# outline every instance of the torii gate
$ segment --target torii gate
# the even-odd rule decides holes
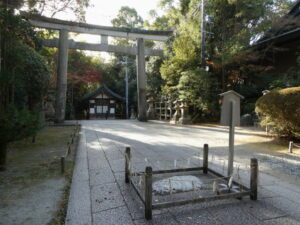
[[[135,29],[101,26],[84,23],[80,23],[56,19],[46,17],[37,15],[22,13],[22,16],[30,22],[32,26],[55,30],[59,30],[59,39],[42,40],[42,44],[47,47],[57,47],[59,50],[58,57],[56,98],[55,109],[55,122],[59,123],[64,122],[65,118],[66,95],[67,91],[67,76],[68,54],[68,48],[83,50],[111,52],[136,55],[137,61],[137,80],[138,102],[138,121],[147,121],[146,110],[146,86],[145,63],[145,55],[154,56],[162,56],[163,50],[145,48],[144,40],[163,41],[167,41],[173,32],[171,31],[159,31]],[[92,34],[101,36],[101,44],[96,44],[77,42],[68,39],[68,32]],[[120,46],[108,45],[108,36],[124,38],[137,39],[137,47]]]

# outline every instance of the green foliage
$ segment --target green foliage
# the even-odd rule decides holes
[[[6,55],[7,64],[6,71],[3,75],[9,82],[9,84],[13,85],[15,98],[14,100],[17,105],[27,105],[29,109],[33,109],[38,104],[42,102],[43,98],[46,94],[47,89],[49,85],[50,73],[45,61],[35,50],[28,46],[20,43],[12,48],[10,50]]]
[[[20,16],[14,15],[13,10],[8,10],[0,7],[0,22],[1,32],[0,49],[2,61],[0,71],[0,149],[0,169],[4,169],[6,160],[6,149],[7,143],[32,135],[36,132],[39,126],[39,117],[37,111],[41,110],[43,97],[44,97],[49,83],[50,73],[46,62],[37,52],[34,48],[39,48],[35,34],[28,22],[22,20]]]
[[[286,136],[291,137],[300,138],[300,107],[299,103],[300,95],[300,87],[293,87],[279,90],[274,90],[258,99],[256,103],[256,112],[260,113],[263,116],[262,125],[271,125],[274,129],[277,134],[281,136]]]
[[[38,113],[36,112],[29,111],[26,109],[20,109],[12,105],[10,106],[9,106],[5,112],[0,112],[0,135],[1,137],[0,142],[1,144],[6,143],[24,138],[25,137],[34,135],[39,127],[39,120]]]
[[[86,8],[90,5],[90,0],[75,0],[77,1],[71,0],[46,0],[48,1],[40,0],[0,0],[0,6],[4,6],[5,8],[16,9],[22,8],[23,11],[25,7],[30,13],[37,13],[42,15],[46,15],[50,17],[54,17],[57,14],[63,12],[71,12],[75,15],[78,20],[83,21],[85,20],[85,12]]]
[[[125,94],[125,82],[126,66],[128,71],[128,75],[129,103],[129,107],[133,106],[134,108],[137,104],[137,99],[136,72],[136,57],[131,55],[125,56],[122,54],[114,53],[115,59],[111,60],[110,65],[107,65],[105,75],[108,86],[114,91],[122,96],[126,95]],[[137,13],[136,9],[125,6],[120,8],[120,9],[116,18],[111,21],[114,27],[119,27],[135,29],[140,29],[144,27],[144,22],[141,16]],[[114,43],[117,45],[128,46],[132,46],[136,45],[136,40],[116,38]],[[154,43],[146,41],[145,44],[148,47],[152,46]],[[126,57],[127,59],[127,66],[126,63]]]
[[[123,6],[119,11],[117,17],[115,18],[111,21],[113,26],[115,27],[134,28],[142,28],[143,26],[143,21],[142,17],[138,15],[137,11],[133,8],[131,8],[127,6]]]
[[[161,76],[160,72],[160,68],[163,60],[161,59],[163,58],[155,56],[151,57],[150,57],[146,64],[147,86],[146,85],[148,95],[155,97],[159,96],[161,92],[161,87],[164,83],[164,81]]]
[[[182,72],[181,76],[179,80],[179,84],[177,86],[178,91],[179,95],[179,98],[187,101],[192,105],[194,105],[200,110],[204,112],[211,112],[211,102],[212,104],[210,90],[212,82],[211,77],[209,72],[207,72],[200,68],[195,68],[197,69],[193,70]]]
[[[170,29],[174,30],[174,36],[167,44],[165,51],[166,57],[163,62],[160,70],[164,83],[162,90],[163,94],[175,98],[179,97],[189,99],[196,107],[200,112],[209,108],[212,114],[217,115],[219,110],[218,106],[215,102],[218,94],[232,88],[245,96],[247,100],[243,112],[250,113],[253,109],[253,103],[263,90],[274,80],[271,75],[266,72],[266,68],[254,64],[259,60],[259,56],[255,55],[249,47],[250,43],[256,40],[263,35],[269,30],[273,22],[285,14],[291,5],[291,1],[287,0],[271,0],[267,1],[255,0],[217,0],[205,1],[205,9],[206,53],[205,51],[206,64],[209,68],[209,76],[204,76],[205,73],[198,71],[201,66],[201,44],[202,40],[201,25],[201,7],[198,0],[182,0],[178,1],[170,0],[160,0],[160,7],[166,12],[160,18],[156,13],[151,12],[154,21],[151,25],[148,21],[147,24],[150,28]],[[282,81],[286,84],[297,85],[293,77],[289,82]],[[199,91],[204,85],[208,89],[204,93]],[[208,108],[208,102],[213,102]]]

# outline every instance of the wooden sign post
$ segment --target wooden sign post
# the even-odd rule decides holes
[[[233,172],[234,150],[234,144],[235,126],[239,126],[240,124],[240,100],[245,98],[243,96],[236,92],[232,90],[223,93],[219,95],[222,97],[221,116],[221,125],[229,126],[229,146],[228,163],[228,167],[227,176],[231,176]]]
[[[234,119],[233,102],[231,102],[230,105],[230,112],[229,117],[230,115],[229,124],[229,147],[228,164],[228,173],[227,171],[228,176],[231,176],[233,174],[233,170],[234,152],[234,142],[235,128]]]

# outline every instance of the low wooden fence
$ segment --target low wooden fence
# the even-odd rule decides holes
[[[246,187],[240,182],[233,180],[233,176],[229,177],[225,177],[221,174],[209,168],[208,161],[208,155],[209,149],[207,144],[205,144],[203,150],[203,163],[202,167],[185,168],[179,169],[159,170],[153,171],[151,167],[146,167],[145,172],[135,172],[131,170],[132,165],[131,156],[131,152],[129,147],[126,148],[125,153],[125,182],[131,185],[137,194],[139,198],[145,207],[145,218],[148,220],[152,219],[152,210],[167,208],[175,206],[179,206],[189,204],[212,201],[220,200],[232,198],[238,198],[240,199],[244,196],[250,196],[251,200],[257,200],[258,172],[258,162],[256,158],[251,158],[250,175],[250,188]],[[230,186],[228,183],[228,189],[224,192],[212,192],[210,196],[198,197],[193,199],[189,199],[169,201],[165,201],[157,203],[153,203],[152,199],[153,195],[153,177],[162,174],[181,173],[194,172],[198,172],[202,171],[202,175],[207,176],[214,177],[209,181],[214,180],[214,188],[216,182],[221,181],[233,184],[239,187],[239,190],[234,189],[230,190]],[[144,189],[144,193],[141,192],[138,187],[133,181],[132,177],[138,177],[142,176],[145,181]]]
[[[74,141],[77,135],[80,130],[80,126],[77,121],[74,129],[72,134],[71,134],[67,143],[67,148],[65,154],[60,158],[61,172],[63,175],[65,172],[65,160],[71,153],[71,149],[73,148],[71,148],[74,143]]]
[[[300,148],[300,144],[295,143],[292,141],[290,141],[289,144],[289,148],[288,149],[289,153],[293,153],[293,149],[296,148]]]

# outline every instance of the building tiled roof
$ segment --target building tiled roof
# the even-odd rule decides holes
[[[108,88],[106,84],[101,84],[98,88],[91,92],[83,96],[81,100],[84,101],[94,97],[98,95],[103,92],[106,93],[111,96],[123,102],[125,101],[125,98],[114,92],[110,89]]]
[[[287,14],[280,19],[271,29],[271,30],[266,33],[264,37],[263,37],[253,45],[260,45],[265,44],[271,42],[278,42],[278,43],[287,41],[288,40],[294,40],[300,37],[300,0],[298,0]]]

